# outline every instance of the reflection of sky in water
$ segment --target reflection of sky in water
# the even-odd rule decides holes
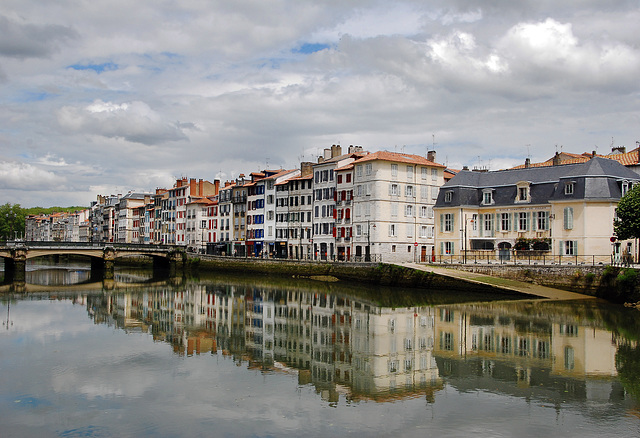
[[[88,316],[85,301],[40,300],[11,302],[10,317],[14,326],[0,333],[0,412],[2,436],[293,436],[439,436],[531,436],[558,435],[571,436],[636,435],[640,424],[637,419],[626,415],[633,404],[614,396],[585,399],[562,398],[562,390],[527,399],[526,392],[502,393],[478,375],[452,376],[436,391],[434,403],[429,403],[424,396],[401,398],[385,403],[369,401],[350,402],[343,395],[334,403],[322,399],[317,386],[299,384],[297,374],[273,371],[261,372],[218,352],[189,356],[174,354],[169,344],[154,341],[151,334],[138,330],[125,331],[106,324],[95,324]]]

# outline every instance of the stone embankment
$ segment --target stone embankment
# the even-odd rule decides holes
[[[640,301],[637,270],[632,268],[621,268],[608,266],[523,266],[492,264],[438,266],[408,263],[401,266],[381,263],[318,262],[272,259],[241,258],[188,254],[186,264],[187,269],[219,272],[248,273],[306,278],[328,281],[340,280],[378,285],[447,290],[485,291],[494,293],[498,290],[510,291],[552,299],[578,299],[587,296],[603,298],[618,303]],[[575,292],[574,296],[563,291]]]
[[[187,269],[195,271],[210,271],[234,273],[248,273],[270,275],[280,275],[292,277],[303,277],[325,281],[340,280],[353,282],[387,286],[416,287],[431,289],[477,291],[495,291],[495,286],[487,284],[470,283],[463,279],[444,276],[433,273],[402,266],[378,263],[320,262],[271,259],[241,258],[188,254],[186,263]]]
[[[553,288],[565,290],[596,297],[619,303],[640,301],[640,289],[638,271],[635,267],[595,266],[585,266],[581,265],[565,266],[558,265],[522,266],[495,264],[479,264],[477,265],[447,265],[451,269],[479,274]]]

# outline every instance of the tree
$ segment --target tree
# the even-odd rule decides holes
[[[10,240],[15,238],[24,234],[25,216],[26,216],[24,211],[19,204],[13,204],[7,203],[0,206],[0,238]]]
[[[619,240],[625,240],[633,238],[640,238],[640,184],[637,184],[624,196],[620,200],[617,207],[617,217],[614,221],[614,232]]]

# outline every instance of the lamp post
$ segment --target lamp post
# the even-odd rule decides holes
[[[367,250],[365,256],[365,261],[370,263],[371,259],[371,241],[370,236],[371,226],[375,229],[376,227],[375,222],[372,226],[370,220],[367,220],[367,243],[368,241]]]

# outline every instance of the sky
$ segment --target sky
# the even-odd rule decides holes
[[[482,167],[495,170],[523,163],[528,156],[534,162],[548,159],[557,151],[610,153],[612,146],[634,149],[640,138],[640,8],[637,1],[459,0],[410,1],[194,0],[1,0],[0,5],[0,202],[32,207],[89,205],[97,196],[169,188],[181,177],[223,181],[266,168],[298,168],[301,161],[314,161],[331,144],[358,145],[371,152],[384,150],[423,155],[433,148],[437,161],[453,168]]]

